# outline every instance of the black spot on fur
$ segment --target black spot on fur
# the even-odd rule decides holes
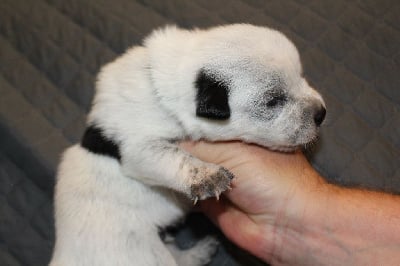
[[[101,129],[94,126],[89,126],[86,130],[83,137],[81,142],[81,146],[94,153],[112,157],[116,159],[121,160],[120,150],[118,145],[111,140],[104,136]]]
[[[196,115],[200,117],[219,120],[227,120],[230,116],[230,108],[228,102],[228,86],[225,84],[216,80],[215,78],[208,74],[202,69],[198,75],[195,85],[197,89],[197,95],[196,100],[197,104]]]

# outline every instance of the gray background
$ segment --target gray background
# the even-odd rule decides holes
[[[306,74],[311,84],[321,91],[327,103],[328,113],[320,141],[310,156],[315,167],[331,181],[345,185],[371,188],[400,193],[400,18],[400,2],[387,0],[344,1],[290,0],[283,1],[239,0],[226,1],[142,0],[40,0],[36,1],[0,0],[0,265],[45,265],[49,260],[54,240],[54,233],[52,201],[55,171],[62,150],[80,139],[93,93],[95,75],[101,65],[113,59],[131,45],[138,44],[153,29],[164,24],[177,24],[184,27],[203,27],[238,22],[244,22],[268,26],[281,30],[291,38],[299,49]],[[203,218],[193,215],[186,226],[178,232],[178,242],[185,247],[190,246],[197,237],[216,230]],[[257,263],[230,244],[224,243],[212,265],[256,265]]]

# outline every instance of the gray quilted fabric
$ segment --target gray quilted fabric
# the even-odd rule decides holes
[[[54,239],[52,200],[55,170],[62,149],[79,140],[84,127],[85,115],[90,106],[96,73],[101,65],[109,61],[133,44],[140,44],[141,39],[156,27],[170,23],[186,27],[203,27],[236,22],[244,22],[273,27],[282,31],[294,41],[300,51],[306,75],[312,84],[322,92],[327,102],[328,114],[321,138],[310,157],[316,168],[332,182],[350,186],[359,186],[400,193],[400,18],[400,2],[395,0],[288,0],[284,1],[274,0],[189,1],[179,0],[42,0],[35,1],[19,0],[1,0],[0,5],[0,265],[45,265],[49,261]],[[261,265],[228,243],[221,248],[212,265]],[[177,234],[182,246],[188,246],[196,236],[200,217],[189,218],[189,225]]]

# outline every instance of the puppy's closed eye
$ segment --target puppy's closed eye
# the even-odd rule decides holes
[[[270,108],[278,106],[282,106],[287,100],[287,96],[281,93],[278,93],[276,94],[269,95],[266,105],[266,106]]]

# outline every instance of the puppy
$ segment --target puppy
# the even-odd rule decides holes
[[[209,262],[211,254],[215,251],[216,243],[211,239],[205,239],[189,250],[181,251],[169,243],[165,243],[160,239],[159,230],[176,222],[183,217],[189,208],[190,202],[217,196],[229,188],[234,176],[227,170],[220,166],[199,160],[179,148],[176,141],[187,139],[195,140],[204,139],[211,141],[238,140],[261,145],[275,150],[291,151],[314,140],[325,115],[325,105],[321,97],[304,79],[298,53],[294,45],[282,34],[272,29],[240,24],[212,28],[208,30],[184,30],[173,26],[155,31],[144,41],[144,45],[131,48],[125,54],[103,67],[98,77],[96,93],[82,142],[66,150],[59,168],[55,196],[56,244],[50,265],[201,265]]]

